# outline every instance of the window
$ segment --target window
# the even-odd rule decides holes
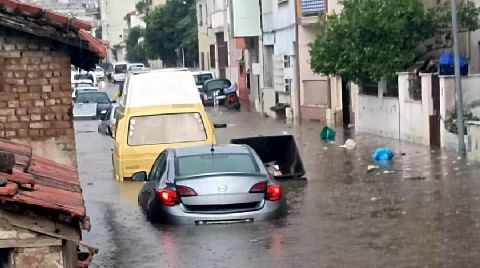
[[[285,79],[285,91],[286,93],[290,93],[291,92],[292,84],[292,79]]]
[[[290,61],[291,57],[288,55],[284,55],[284,68],[291,68],[291,59]]]
[[[141,145],[167,144],[176,143],[183,143],[190,142],[205,141],[207,137],[202,118],[199,113],[180,113],[178,114],[168,114],[132,117],[129,124],[128,145],[134,146]]]
[[[384,95],[386,97],[398,97],[398,80],[396,76],[394,79],[391,79],[387,81],[386,88]]]
[[[201,57],[201,69],[204,70],[205,70],[205,53],[203,52],[202,51],[200,55]]]
[[[211,68],[216,68],[215,50],[215,45],[210,45],[210,64]]]
[[[6,268],[11,267],[11,262],[10,257],[12,250],[12,249],[3,248],[1,249],[0,250],[0,268]]]
[[[155,162],[149,175],[149,180],[157,181],[161,179],[163,174],[165,171],[166,170],[167,156],[166,152],[162,152],[164,153],[161,153],[155,161]]]
[[[365,95],[378,96],[378,82],[367,80],[368,81],[364,81],[361,83],[360,92],[358,92],[362,95]]]
[[[201,4],[199,4],[198,10],[198,14],[199,26],[202,26],[203,24],[203,5]]]
[[[422,100],[422,94],[421,81],[421,77],[420,77],[416,75],[414,76],[409,78],[408,83],[409,88],[408,88],[410,100]]]
[[[259,172],[259,168],[255,163],[252,157],[248,154],[221,154],[211,153],[213,154],[198,155],[179,157],[177,160],[177,168],[176,172],[178,176],[190,176],[199,174],[220,173],[255,173]]]

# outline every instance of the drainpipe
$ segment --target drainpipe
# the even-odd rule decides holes
[[[294,110],[294,122],[299,122],[301,117],[301,111],[300,109],[301,105],[300,96],[301,96],[300,92],[301,88],[300,73],[300,59],[299,36],[299,27],[302,27],[301,24],[302,9],[301,6],[301,0],[295,0],[295,25],[296,23],[295,32],[296,39],[295,46],[295,50],[296,58],[295,65],[296,89],[294,93],[296,101],[294,105],[295,105]]]

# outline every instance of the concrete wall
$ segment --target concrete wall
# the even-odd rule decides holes
[[[432,86],[432,74],[426,74],[421,77],[422,81],[422,100],[415,100],[410,97],[409,90],[410,84],[415,78],[415,74],[411,73],[402,73],[398,75],[399,90],[400,124],[400,139],[408,141],[427,145],[430,144],[430,125],[429,118],[433,113]]]
[[[0,43],[2,44],[0,54],[0,105],[0,138],[5,138],[32,145],[35,154],[63,163],[75,165],[75,141],[72,114],[70,59],[68,52],[60,46],[39,38],[0,28]]]
[[[477,74],[463,77],[462,78],[463,102],[465,111],[473,112],[474,116],[480,117],[480,91],[478,85],[480,85],[480,75]],[[443,120],[448,120],[455,111],[455,101],[454,76],[442,76],[440,79],[441,101],[441,115]],[[442,147],[456,149],[458,144],[456,135],[447,131],[445,127],[441,128]]]
[[[380,96],[357,95],[356,99],[355,126],[356,131],[360,133],[368,133],[381,136],[399,139],[399,126],[400,122],[399,115],[399,103],[397,98],[393,98]]]
[[[10,248],[10,263],[8,267],[15,268],[29,268],[38,267],[61,268],[71,268],[75,267],[75,261],[68,262],[68,264],[64,258],[62,243],[64,242],[60,239],[54,238],[24,229],[14,227],[5,222],[0,222],[0,248]],[[71,252],[70,254],[75,254],[75,252]]]

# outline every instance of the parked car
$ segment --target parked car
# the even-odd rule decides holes
[[[102,118],[100,118],[101,120],[100,124],[98,126],[98,132],[105,135],[110,136],[112,136],[112,125],[115,124],[115,113],[118,107],[118,104],[112,104],[111,108],[108,111],[106,115]]]
[[[75,118],[85,118],[98,119],[106,115],[108,111],[112,105],[116,101],[111,101],[108,96],[106,92],[94,91],[88,91],[84,92],[78,92],[74,101],[74,107],[73,112]],[[95,109],[91,108],[95,106]]]
[[[81,87],[76,87],[73,91],[72,95],[72,99],[75,99],[78,94],[78,93],[83,92],[98,92],[99,90],[99,88],[98,87],[86,86],[79,86]]]
[[[163,223],[180,224],[210,224],[221,223],[250,222],[277,217],[281,215],[285,205],[282,192],[282,187],[268,172],[255,152],[246,145],[222,145],[220,146],[203,146],[168,149],[161,153],[155,161],[149,173],[142,171],[134,174],[132,178],[135,181],[145,181],[144,185],[138,196],[138,201],[142,210],[150,220]]]
[[[232,84],[228,79],[213,79],[205,81],[202,88],[200,92],[201,98],[204,105],[211,105],[215,103],[215,99],[217,100],[219,105],[225,105],[229,108],[240,109],[240,102],[236,91],[237,91],[236,85]]]
[[[215,79],[215,75],[213,72],[207,71],[201,71],[199,72],[192,72],[193,76],[194,76],[195,82],[199,91],[203,88],[204,83],[209,80]]]
[[[93,73],[93,75],[97,81],[100,80],[104,80],[105,76],[104,69],[102,67],[98,66],[96,66],[96,67],[92,73]]]

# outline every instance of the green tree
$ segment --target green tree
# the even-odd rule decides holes
[[[142,43],[138,41],[142,37],[143,31],[140,27],[133,27],[129,32],[126,42],[126,47],[127,51],[126,58],[129,62],[141,62],[145,64],[147,64],[148,59],[144,48]]]
[[[321,29],[313,43],[310,45],[311,65],[312,70],[316,73],[339,76],[347,80],[356,82],[386,79],[394,77],[396,72],[404,70],[429,53],[439,48],[451,47],[451,40],[450,36],[451,28],[450,16],[448,5],[442,5],[432,10],[427,10],[419,0],[344,0],[342,14],[320,18],[321,24]],[[479,28],[479,9],[469,1],[459,5],[459,23],[464,30],[474,30]]]
[[[145,38],[145,48],[150,58],[160,58],[168,66],[178,66],[181,62],[182,56],[181,51],[183,47],[186,66],[193,66],[197,64],[198,50],[198,33],[195,2],[194,0],[170,0],[163,6],[159,6],[147,13],[145,20],[146,21]]]

